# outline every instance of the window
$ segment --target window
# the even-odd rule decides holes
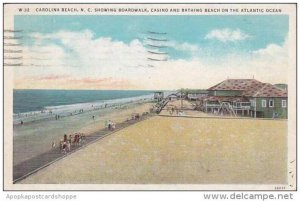
[[[257,106],[256,105],[256,104],[255,100],[251,99],[250,100],[250,105],[253,107]]]
[[[262,100],[262,107],[264,107],[265,109],[266,105],[266,100]]]
[[[269,100],[269,107],[274,107],[274,101],[273,100]]]
[[[287,104],[286,100],[282,100],[282,108],[286,108]]]

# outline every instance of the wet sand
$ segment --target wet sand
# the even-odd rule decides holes
[[[287,181],[287,121],[270,120],[236,119],[191,118],[179,117],[163,117],[157,116],[121,130],[107,137],[76,152],[21,181],[21,183],[67,184],[281,184]]]

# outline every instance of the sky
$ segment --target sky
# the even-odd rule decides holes
[[[50,15],[43,16],[33,15],[29,16],[15,16],[14,22],[15,30],[23,30],[15,34],[23,37],[18,41],[23,44],[23,66],[15,67],[14,74],[15,78],[14,87],[18,89],[122,89],[126,90],[143,89],[147,90],[190,88],[199,89],[207,88],[228,78],[254,78],[263,82],[276,83],[287,83],[288,49],[288,16],[284,15],[210,16],[199,15],[163,16],[63,16]]]

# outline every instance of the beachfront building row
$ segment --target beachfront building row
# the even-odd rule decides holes
[[[199,107],[202,111],[209,112],[222,115],[245,116],[250,116],[256,118],[287,118],[288,114],[288,96],[287,85],[283,84],[279,85],[274,85],[267,83],[263,83],[257,80],[253,79],[227,79],[220,83],[207,89],[207,95],[202,97],[198,99],[200,102]]]
[[[203,97],[207,96],[208,94],[209,93],[205,90],[190,90],[187,94],[187,99],[191,101],[193,101],[201,99]]]

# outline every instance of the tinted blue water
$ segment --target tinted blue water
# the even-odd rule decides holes
[[[153,93],[152,91],[138,90],[13,90],[13,113],[19,113],[42,110],[44,107],[49,106],[69,105],[71,104],[84,103],[100,101],[134,97],[151,94]]]

